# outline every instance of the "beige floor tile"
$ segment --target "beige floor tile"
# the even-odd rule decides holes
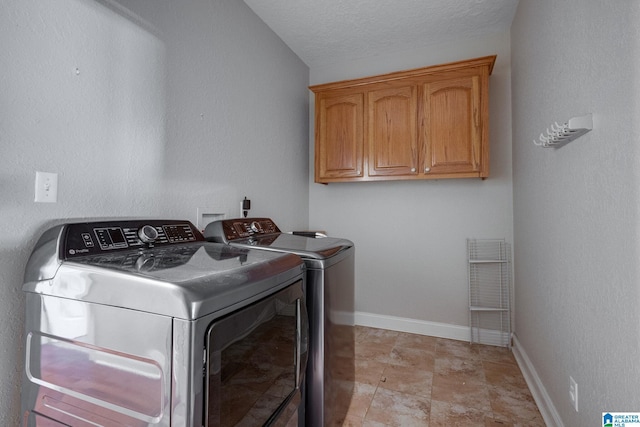
[[[426,371],[433,371],[434,367],[434,353],[418,349],[395,346],[391,351],[389,357],[389,362],[390,364],[408,367],[412,367],[417,370]]]
[[[491,406],[496,419],[512,422],[515,425],[523,425],[531,427],[536,426],[544,427],[545,424],[537,407],[528,389],[523,389],[522,387],[508,386],[489,386],[489,391]]]
[[[488,384],[500,387],[502,386],[509,385],[524,389],[528,391],[528,388],[519,368],[516,364],[504,363],[497,363],[486,361],[482,361],[485,378]]]
[[[331,367],[333,377],[337,380],[344,380],[355,381],[356,379],[355,365],[353,361],[353,357],[348,357],[340,356],[332,358]]]
[[[400,332],[399,331],[395,345],[399,347],[419,349],[425,351],[435,352],[437,342],[438,338],[434,337]]]
[[[365,422],[373,422],[380,423],[386,426],[399,427],[421,427],[428,426],[430,411],[430,400],[426,398],[384,389],[379,387],[376,392],[370,407],[365,417]]]
[[[349,415],[347,415],[342,421],[340,424],[335,424],[336,426],[351,427],[362,427],[364,422],[363,418],[355,416]]]
[[[384,370],[378,387],[407,394],[411,394],[427,398],[431,398],[432,380],[432,372],[417,370],[412,367],[389,365]]]
[[[436,374],[450,376],[458,376],[461,380],[470,379],[475,379],[481,381],[485,380],[482,361],[476,359],[452,357],[444,357],[439,355],[434,362],[434,373]]]
[[[374,421],[366,420],[364,420],[363,423],[363,427],[390,427],[386,424]]]
[[[478,358],[480,354],[480,346],[471,344],[467,342],[438,338],[436,345],[436,357],[441,357],[445,356],[449,357],[466,358]]]
[[[393,349],[393,344],[372,342],[364,342],[366,343],[356,344],[355,355],[356,360],[359,359],[363,359],[388,364],[391,360],[391,352]]]
[[[479,353],[482,360],[484,360],[499,363],[506,363],[511,364],[517,366],[514,356],[510,349],[504,347],[500,347],[485,345],[479,345]]]
[[[467,405],[440,401],[432,399],[431,404],[430,427],[486,427],[486,419],[491,419],[492,413],[468,407]]]
[[[491,406],[487,386],[483,381],[475,380],[463,380],[459,378],[434,374],[431,396],[431,399],[448,402],[454,404],[463,405],[476,410],[486,412],[491,412]]]
[[[356,385],[353,381],[335,380],[331,384],[331,388],[327,390],[325,397],[325,404],[327,408],[331,408],[329,415],[333,418],[342,417],[348,413],[351,406],[357,397],[356,390]],[[327,415],[327,411],[325,411],[325,418]],[[325,420],[328,422],[331,420]]]
[[[510,349],[372,328],[356,327],[355,332],[355,371],[350,373],[356,378],[355,390],[346,414],[337,415],[334,425],[369,427],[415,427],[442,426],[481,427],[543,427],[544,423]]]
[[[382,376],[384,370],[387,364],[379,361],[366,359],[356,359],[354,364],[355,366],[355,381],[358,382],[368,384],[376,387]]]
[[[512,422],[493,419],[494,418],[486,419],[485,420],[485,427],[514,427],[514,425]]]
[[[377,387],[367,384],[359,383],[355,383],[354,393],[350,401],[346,415],[357,418],[364,419],[374,397]]]
[[[355,338],[356,345],[364,343],[387,344],[393,347],[400,332],[381,329],[371,328],[356,327]]]

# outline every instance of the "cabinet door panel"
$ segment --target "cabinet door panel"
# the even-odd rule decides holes
[[[425,125],[423,130],[425,139],[424,155],[425,170],[429,173],[458,173],[479,172],[481,167],[481,142],[482,132],[480,120],[481,109],[480,98],[480,81],[478,76],[455,79],[424,84]]]
[[[401,87],[371,91],[367,93],[368,106],[367,130],[368,150],[368,171],[370,176],[399,175],[409,175],[417,173],[418,159],[417,123],[417,103],[416,86],[405,86]]]
[[[363,110],[364,96],[361,92],[356,94],[326,98],[321,98],[316,108],[316,120],[319,125],[316,130],[319,134],[316,140],[315,165],[316,181],[320,181],[324,178],[359,177],[363,176],[363,145],[364,115]]]

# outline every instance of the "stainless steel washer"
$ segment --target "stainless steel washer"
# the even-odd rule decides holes
[[[308,332],[304,293],[305,267],[299,256],[236,248],[208,242],[189,221],[153,220],[115,220],[58,225],[43,234],[33,251],[26,269],[24,288],[26,295],[25,367],[22,390],[23,426],[161,426],[186,427],[242,425],[303,426],[303,389],[308,349]]]
[[[267,218],[242,218],[217,221],[208,225],[204,232],[205,238],[211,241],[225,243],[236,247],[258,249],[268,252],[291,253],[300,256],[305,262],[307,269],[307,299],[310,327],[310,347],[306,393],[306,427],[320,427],[339,423],[347,411],[353,394],[354,384],[354,244],[349,240],[329,237],[317,238],[281,232],[272,220]]]

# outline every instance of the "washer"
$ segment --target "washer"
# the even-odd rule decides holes
[[[239,248],[208,242],[190,222],[169,220],[106,220],[58,225],[45,232],[33,250],[26,269],[23,289],[26,294],[25,366],[22,388],[22,417],[24,426],[134,426],[189,427],[238,425],[304,426],[304,381],[308,351],[308,328],[305,297],[305,265],[297,255]]]
[[[354,268],[355,245],[347,239],[326,237],[318,238],[282,232],[270,218],[239,218],[212,222],[205,228],[204,235],[207,240],[228,244],[235,247],[258,249],[269,252],[291,253],[301,257],[307,266],[307,302],[310,326],[310,350],[307,371],[306,404],[306,426],[311,427],[321,427],[339,422],[347,411],[353,394],[354,384]]]

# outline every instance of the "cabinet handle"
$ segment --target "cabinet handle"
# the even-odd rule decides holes
[[[411,172],[416,172],[416,168],[411,168]]]
[[[357,175],[361,175],[361,171],[359,170],[357,170]]]
[[[430,168],[429,167],[425,167],[424,172],[426,173],[430,172]]]

